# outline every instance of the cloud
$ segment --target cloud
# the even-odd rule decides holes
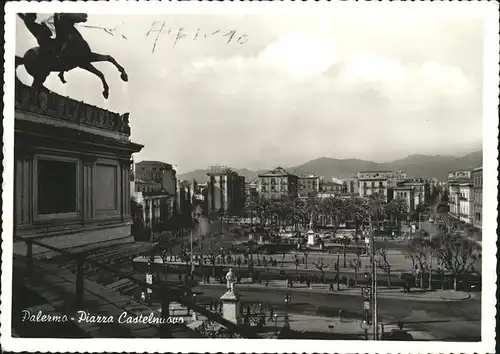
[[[345,18],[325,16],[272,17],[246,16],[235,18],[224,16],[179,15],[164,18],[172,33],[160,35],[154,54],[152,48],[155,37],[145,35],[158,16],[90,17],[89,24],[121,24],[127,40],[94,29],[82,28],[81,32],[95,52],[113,55],[129,73],[129,83],[121,82],[117,69],[108,63],[95,63],[103,72],[110,87],[110,98],[106,102],[101,95],[102,87],[98,78],[80,69],[66,73],[68,84],[63,85],[53,73],[45,83],[54,91],[119,112],[131,111],[132,139],[146,146],[136,159],[155,159],[177,164],[181,172],[217,163],[238,167],[256,168],[298,164],[319,156],[372,159],[385,161],[423,152],[439,153],[461,144],[475,144],[481,140],[481,66],[482,61],[481,22],[476,20],[431,20],[424,18]],[[37,43],[18,21],[17,55],[21,55]],[[246,44],[227,43],[227,37],[213,35],[217,30],[248,35]],[[187,35],[174,46],[175,33],[181,26]],[[29,83],[30,79],[22,67],[17,71],[22,80]],[[195,37],[198,29],[203,36]]]

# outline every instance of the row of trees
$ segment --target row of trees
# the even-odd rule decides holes
[[[341,223],[353,222],[358,233],[368,221],[369,211],[374,205],[378,205],[379,220],[389,220],[394,223],[399,231],[401,227],[401,222],[406,220],[410,214],[407,204],[403,200],[395,199],[387,203],[379,196],[375,194],[367,198],[356,197],[346,198],[331,197],[322,199],[312,197],[305,199],[294,199],[285,197],[278,199],[262,199],[248,203],[244,215],[258,221],[263,226],[281,227],[286,226],[293,226],[296,231],[299,226],[306,228],[320,224],[332,226],[334,234]]]
[[[456,291],[458,278],[471,273],[475,271],[475,264],[481,257],[481,247],[470,235],[472,229],[451,218],[445,213],[440,213],[435,216],[436,220],[440,223],[436,234],[431,235],[432,237],[424,237],[420,236],[410,240],[406,255],[412,261],[413,267],[421,273],[431,271],[431,257],[437,260],[438,266],[436,270],[443,280],[443,287],[445,276],[449,277],[453,283],[453,287]],[[420,277],[420,286],[423,287],[423,277]]]

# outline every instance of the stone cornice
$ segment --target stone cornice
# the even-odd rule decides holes
[[[15,108],[18,110],[38,114],[55,119],[71,122],[75,124],[97,128],[104,130],[126,134],[128,137],[130,134],[129,117],[129,113],[120,114],[87,104],[55,93],[45,88],[38,88],[26,86],[16,78],[15,93]]]

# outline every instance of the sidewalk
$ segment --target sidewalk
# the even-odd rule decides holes
[[[361,296],[361,288],[348,288],[344,285],[340,283],[340,290],[336,290],[337,286],[334,283],[334,291],[330,291],[330,284],[312,284],[310,289],[305,284],[295,283],[293,287],[287,287],[285,280],[271,280],[267,287],[263,281],[261,284],[253,283],[243,278],[241,283],[234,284],[237,289],[256,289],[277,290],[290,292],[323,293],[328,293],[334,295]],[[409,293],[404,293],[402,288],[377,288],[379,298],[395,298],[403,300],[436,301],[440,302],[445,301],[460,301],[469,299],[473,296],[467,292],[448,290],[422,291],[416,289]],[[204,283],[200,282],[198,286],[203,287],[225,288],[227,284],[213,283]]]
[[[312,332],[322,332],[336,334],[355,335],[362,340],[364,339],[364,330],[361,326],[361,320],[355,319],[345,319],[341,320],[336,317],[315,316],[299,314],[289,314],[289,318],[290,328],[295,331]],[[437,339],[427,331],[415,330],[408,326],[403,329],[413,336],[413,339],[417,341],[431,341]],[[391,332],[391,330],[399,328],[394,324],[384,324],[384,332]],[[373,340],[373,330],[371,326],[368,329],[368,340]]]

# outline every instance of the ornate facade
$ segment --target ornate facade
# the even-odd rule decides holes
[[[129,115],[115,113],[62,96],[43,88],[28,87],[16,79],[15,104],[15,147],[14,236],[44,238],[44,242],[67,248],[88,246],[95,242],[101,244],[130,238],[131,207],[130,172],[132,154],[141,150],[143,146],[130,141]]]

